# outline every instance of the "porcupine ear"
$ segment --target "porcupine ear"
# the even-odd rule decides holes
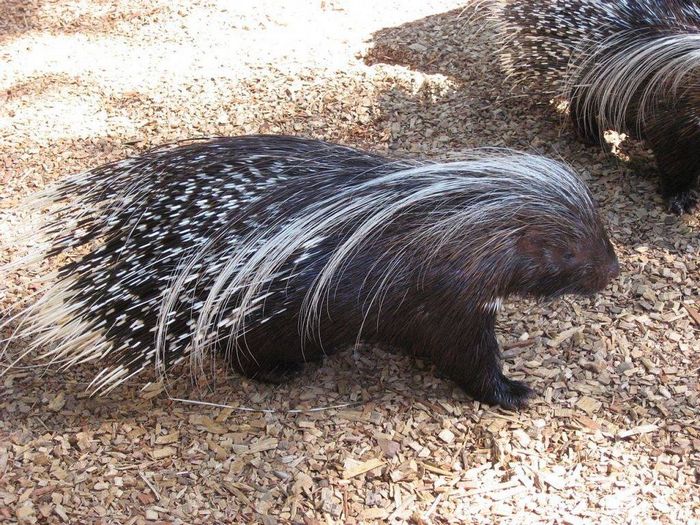
[[[544,228],[537,226],[532,226],[524,229],[518,241],[518,253],[528,261],[535,261],[539,264],[559,264],[570,260],[574,254],[568,247],[559,243],[556,238],[553,238],[551,232],[548,234]]]
[[[547,242],[547,237],[543,229],[537,226],[527,226],[520,233],[517,242],[518,253],[538,260],[542,258],[546,249],[548,248],[550,243]]]
[[[535,226],[526,228],[518,241],[518,252],[531,260],[537,261],[540,263],[560,265],[563,264],[568,264],[576,258],[580,254],[576,247],[566,243],[562,243],[560,238],[553,236],[551,232],[547,233],[544,228]]]

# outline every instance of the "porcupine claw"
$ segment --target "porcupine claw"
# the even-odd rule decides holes
[[[514,410],[525,407],[529,399],[535,393],[532,389],[522,382],[510,379],[501,374],[494,383],[491,390],[486,398],[482,399],[483,402],[493,405],[498,405],[507,410]]]
[[[697,206],[697,198],[692,191],[685,191],[687,192],[682,192],[671,197],[667,200],[669,211],[677,215],[681,215],[684,213],[690,213]]]

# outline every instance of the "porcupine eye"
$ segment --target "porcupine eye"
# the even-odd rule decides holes
[[[572,249],[560,247],[551,248],[551,259],[554,267],[561,271],[565,271],[576,266],[578,261],[578,254]]]
[[[555,296],[565,283],[569,265],[563,259],[562,247],[557,245],[542,230],[533,227],[527,230],[518,241],[519,254],[521,263],[519,276],[521,285],[521,292],[541,297]],[[575,258],[574,251],[566,250],[571,252],[573,262]]]
[[[562,270],[574,270],[583,265],[583,261],[584,257],[574,248],[570,247],[565,249],[559,253],[559,262]]]

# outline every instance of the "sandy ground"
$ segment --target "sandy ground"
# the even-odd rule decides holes
[[[630,162],[579,144],[552,108],[508,84],[495,62],[493,35],[470,22],[459,1],[213,1],[5,0],[0,11],[0,262],[22,256],[39,217],[22,205],[28,195],[69,174],[162,143],[194,136],[251,133],[301,134],[394,154],[448,158],[471,146],[510,146],[566,159],[583,175],[599,200],[623,265],[622,277],[596,299],[564,299],[545,306],[511,301],[499,321],[507,368],[513,377],[524,379],[539,392],[528,409],[514,414],[475,403],[423,363],[376,349],[342,352],[283,386],[262,385],[222,371],[209,389],[192,387],[188,378],[141,391],[148,377],[140,377],[103,398],[91,399],[83,391],[96,368],[87,365],[65,372],[24,369],[0,378],[0,522],[45,523],[559,523],[700,523],[700,407],[698,377],[700,366],[700,215],[668,216],[655,192],[654,161],[638,144],[630,146]],[[1,275],[0,298],[4,312],[37,288],[37,267]],[[199,399],[231,406],[226,408],[188,404],[173,398]]]

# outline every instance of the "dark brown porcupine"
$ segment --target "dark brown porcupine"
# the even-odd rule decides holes
[[[500,0],[492,13],[504,42],[501,54],[507,70],[515,79],[529,84],[537,89],[562,95],[568,99],[571,119],[579,137],[587,143],[603,144],[602,134],[607,128],[627,133],[634,138],[644,139],[654,152],[661,179],[661,191],[671,211],[678,213],[691,211],[697,202],[694,192],[700,173],[700,3],[696,0]]]
[[[160,372],[189,356],[196,372],[211,352],[220,351],[236,369],[250,376],[277,382],[309,360],[360,340],[395,345],[429,358],[477,400],[514,408],[524,403],[530,389],[502,375],[494,327],[499,303],[511,294],[551,298],[564,293],[589,294],[601,290],[618,271],[617,260],[586,186],[563,164],[537,156],[501,150],[475,150],[463,162],[443,163],[399,161],[319,141],[279,136],[220,138],[146,153],[139,157],[103,166],[63,182],[49,199],[62,206],[44,232],[50,238],[49,256],[82,247],[88,252],[59,269],[57,282],[20,318],[15,334],[36,336],[24,353],[64,367],[94,359],[105,365],[91,389],[104,392],[151,365]]]

